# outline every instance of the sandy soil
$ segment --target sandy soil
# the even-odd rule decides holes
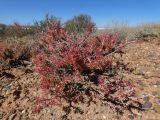
[[[124,111],[124,114],[120,115],[115,112],[115,110],[106,105],[102,105],[99,101],[97,104],[93,103],[89,106],[85,104],[76,105],[84,111],[79,113],[74,113],[73,111],[68,115],[68,119],[75,120],[79,119],[80,120],[160,120],[160,39],[150,39],[146,41],[139,40],[139,42],[132,43],[127,45],[125,49],[124,48],[125,53],[123,56],[124,63],[128,63],[129,68],[133,69],[133,71],[124,73],[125,78],[131,81],[135,85],[136,91],[136,97],[142,98],[143,103],[143,107],[147,110],[143,111],[132,109],[132,113],[128,111]],[[32,67],[21,67],[17,68],[13,68],[6,71],[1,75],[0,80],[0,119],[5,120],[61,120],[61,118],[65,113],[62,106],[55,106],[48,108],[43,109],[40,113],[36,114],[32,114],[32,108],[34,105],[34,97],[38,95],[37,89],[38,91],[38,79],[39,79],[37,74],[33,72]]]

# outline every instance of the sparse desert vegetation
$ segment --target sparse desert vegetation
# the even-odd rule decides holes
[[[21,25],[17,23],[9,25],[0,24],[0,119],[5,120],[75,120],[79,119],[86,120],[131,120],[136,119],[147,120],[151,119],[158,120],[160,117],[160,66],[160,24],[142,24],[135,27],[131,27],[126,24],[115,24],[110,27],[110,29],[102,30],[97,29],[95,24],[89,15],[81,14],[66,22],[62,23],[58,18],[47,15],[43,20],[35,22],[33,25]]]

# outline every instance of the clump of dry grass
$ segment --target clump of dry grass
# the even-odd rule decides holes
[[[22,61],[30,61],[32,57],[36,54],[37,49],[36,49],[38,45],[37,42],[37,40],[30,37],[24,37],[26,38],[12,39],[8,39],[1,41],[0,42],[0,62],[1,60],[0,64],[1,70],[9,67],[16,67],[24,65],[24,62]]]
[[[160,37],[160,24],[158,23],[146,23],[140,24],[136,26],[130,26],[125,22],[113,22],[113,23],[107,26],[105,30],[97,30],[97,33],[108,32],[114,33],[118,33],[119,35],[119,39],[122,40],[126,40],[126,41],[130,40],[141,39],[149,37],[158,37],[156,38]]]
[[[136,27],[135,30],[135,37],[138,38],[154,37],[160,37],[160,24],[156,23],[158,24],[149,23],[145,23],[147,24],[142,24]]]

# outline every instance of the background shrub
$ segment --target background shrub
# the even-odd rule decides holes
[[[6,25],[4,24],[0,24],[0,38],[4,37],[5,33],[5,31]]]
[[[127,22],[121,22],[113,21],[111,24],[107,25],[107,29],[108,28],[110,29],[108,31],[112,33],[117,33],[119,36],[119,40],[122,41],[123,39],[123,41],[127,39],[128,33],[129,28],[130,28]]]
[[[74,16],[73,19],[67,21],[64,25],[65,30],[69,33],[72,33],[81,34],[85,32],[85,27],[88,25],[90,25],[92,29],[93,30],[94,30],[95,24],[92,20],[90,16],[85,14],[82,14],[78,16]]]
[[[157,27],[154,27],[156,26],[153,24],[148,23],[146,24],[142,24],[136,27],[135,32],[136,30],[135,35],[135,36],[137,39],[151,37],[159,37],[159,36],[160,30],[159,32],[160,28],[159,30],[156,28],[158,28],[158,24],[157,26],[156,24]]]
[[[51,16],[48,14],[46,14],[45,18],[43,20],[37,21],[34,22],[34,25],[37,33],[39,33],[47,31],[47,30],[52,28],[54,24],[54,22],[59,23],[57,24],[61,24],[60,20],[56,17],[55,16]]]
[[[17,23],[12,24],[14,25],[9,25],[4,28],[3,31],[3,36],[0,36],[4,38],[4,39],[9,38],[15,38],[16,39],[17,38],[21,38],[25,36],[32,35],[35,33],[34,27],[32,26],[23,26]]]

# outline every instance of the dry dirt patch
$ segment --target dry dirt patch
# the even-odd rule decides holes
[[[128,66],[134,71],[124,73],[125,78],[130,80],[136,87],[137,92],[136,97],[142,98],[143,103],[145,103],[143,107],[146,108],[146,111],[142,112],[135,110],[131,111],[133,112],[132,116],[127,110],[122,116],[117,117],[117,113],[109,107],[103,106],[99,102],[95,104],[93,103],[89,106],[82,104],[77,105],[84,110],[82,114],[75,114],[73,111],[68,117],[69,119],[74,120],[117,120],[115,119],[129,120],[133,118],[136,120],[138,119],[145,120],[158,120],[160,117],[160,40],[149,41],[137,42],[127,45],[125,49],[124,48],[125,53],[123,56],[124,63],[128,63]],[[6,75],[0,77],[0,119],[7,120],[60,120],[61,116],[65,114],[62,107],[58,107],[56,106],[51,108],[47,108],[43,110],[38,114],[32,114],[32,108],[34,104],[34,98],[37,94],[38,84],[38,76],[31,70],[27,68],[13,68],[13,69],[6,71]]]

